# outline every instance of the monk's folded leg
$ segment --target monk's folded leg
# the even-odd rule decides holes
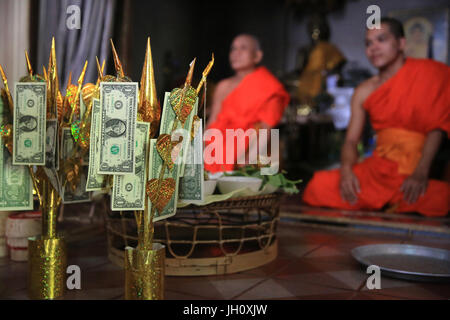
[[[371,157],[354,166],[353,170],[359,182],[360,187],[360,191],[357,195],[358,199],[356,203],[352,205],[342,199],[339,186],[340,180],[340,172],[338,169],[334,170],[316,172],[304,191],[303,197],[303,201],[309,205],[316,206],[321,206],[342,209],[365,209],[376,210],[380,209],[392,198],[399,183],[393,173],[396,167],[389,162],[385,163],[385,160],[375,157]]]
[[[303,194],[303,201],[307,204],[313,206],[329,207],[343,209],[354,209],[355,207],[350,205],[348,202],[344,202],[340,195],[339,184],[340,178],[340,174],[339,170],[325,170],[316,172],[308,184]]]
[[[418,212],[427,216],[444,216],[448,214],[450,207],[450,184],[446,182],[435,180],[430,180],[426,192],[423,196],[419,196],[418,200],[414,204],[409,204],[403,199],[404,195],[399,191],[391,202],[398,204],[397,212]]]

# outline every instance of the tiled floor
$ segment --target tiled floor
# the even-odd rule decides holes
[[[410,243],[450,249],[450,238],[421,238],[409,236],[405,233],[399,234],[371,233],[342,228],[319,228],[293,222],[281,221],[278,228],[279,242],[279,254],[276,260],[262,267],[235,274],[219,276],[182,277],[166,276],[165,281],[165,299],[225,299],[229,300],[250,299],[376,299],[450,299],[450,284],[417,283],[381,277],[381,289],[368,290],[366,286],[367,273],[351,256],[350,250],[360,245],[378,243]],[[124,271],[108,261],[105,234],[96,234],[69,244],[68,263],[79,265],[82,272],[82,290],[67,291],[64,299],[123,299]],[[0,259],[0,299],[27,299],[26,287],[27,263],[12,262],[7,259]]]

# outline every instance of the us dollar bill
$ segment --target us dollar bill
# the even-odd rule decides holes
[[[187,151],[187,159],[185,165],[184,177],[180,177],[179,199],[187,203],[201,203],[204,199],[203,195],[204,183],[204,174],[203,151],[203,141],[202,118],[193,124],[196,129],[194,139],[190,142],[190,146]]]
[[[166,92],[163,106],[163,110],[161,118],[160,129],[160,134],[172,134],[172,140],[178,140],[178,138],[181,134],[183,136],[182,147],[177,159],[178,163],[182,165],[178,166],[178,171],[179,176],[184,176],[184,163],[186,162],[187,152],[190,142],[190,134],[194,116],[197,112],[198,108],[198,98],[196,101],[191,112],[188,117],[183,127],[180,121],[177,121],[176,132],[172,132],[174,122],[176,118],[176,114],[174,110],[169,101],[170,93]],[[178,130],[183,129],[185,130]]]
[[[79,174],[80,176],[79,182],[75,190],[71,190],[69,182],[65,184],[64,188],[62,188],[62,194],[61,196],[63,204],[78,203],[87,202],[91,201],[91,192],[86,191],[87,174],[88,168],[83,166],[79,169],[81,170]]]
[[[57,165],[57,129],[57,119],[48,119],[46,122],[46,129],[45,152],[45,167],[51,169],[56,169]]]
[[[45,167],[43,167],[44,171],[53,187],[60,193],[60,181],[57,172],[59,164],[58,149],[58,132],[57,119],[48,119],[46,122],[46,132],[45,149],[46,153],[45,162]]]
[[[2,144],[0,147],[0,210],[6,211],[33,210],[33,187],[31,177],[27,166],[17,165],[12,165],[12,158],[8,150]]]
[[[174,169],[169,171],[167,168],[165,171],[164,178],[173,178],[176,183],[174,192],[170,200],[161,213],[156,208],[155,211],[154,222],[165,219],[175,215],[177,206],[178,198],[178,190],[179,186],[178,171],[177,164],[175,164]],[[156,149],[156,139],[151,139],[150,142],[149,167],[149,180],[154,178],[158,179],[163,165],[163,161]],[[150,211],[152,209],[152,205],[149,199],[148,201],[148,207]]]
[[[0,210],[6,211],[33,210],[33,187],[31,178],[28,167],[20,165],[12,166],[12,156],[4,145],[2,140],[0,146]],[[4,109],[4,104],[2,99],[0,97],[0,124],[4,124],[6,120],[5,116],[9,112]]]
[[[67,180],[64,176],[62,180],[64,184],[61,188],[61,196],[63,204],[86,202],[90,202],[90,192],[86,191],[86,184],[87,180],[88,168],[86,167],[80,167],[80,171],[79,174],[80,178],[76,190],[72,190]],[[73,156],[73,150],[75,146],[75,142],[72,135],[70,128],[62,128],[61,137],[61,145],[62,159],[64,160],[69,158]]]
[[[13,165],[45,165],[45,150],[46,128],[46,86],[45,82],[19,83],[15,83],[15,102],[13,128]]]
[[[135,164],[135,135],[137,111],[137,102],[138,84],[134,82],[126,82],[122,83],[112,82],[102,82],[100,85],[100,91],[101,109],[99,167],[98,173],[115,175],[134,174]]]
[[[71,128],[65,127],[61,129],[61,145],[62,159],[66,159],[73,156],[73,150],[75,146],[75,142],[72,135],[71,130]]]
[[[106,175],[98,174],[99,158],[99,150],[100,128],[101,111],[100,106],[100,99],[94,99],[93,102],[91,117],[90,140],[89,155],[90,153],[89,161],[88,174],[87,178],[86,191],[91,191],[100,190],[106,187]]]
[[[149,142],[150,123],[141,122],[137,122],[135,139],[136,137],[136,145],[135,154],[136,158],[135,173],[134,175],[114,175],[113,180],[113,186],[111,200],[111,210],[115,211],[126,210],[144,210],[145,206],[146,175],[146,166],[148,159],[146,159]]]

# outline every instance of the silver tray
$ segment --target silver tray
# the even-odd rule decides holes
[[[448,250],[415,245],[397,244],[378,244],[376,245],[369,245],[357,247],[352,250],[352,255],[357,261],[366,266],[373,265],[380,267],[381,273],[386,276],[410,280],[440,282],[446,282],[450,281],[450,251]]]

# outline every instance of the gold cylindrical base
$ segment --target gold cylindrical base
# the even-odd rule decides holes
[[[139,250],[134,248],[128,247],[125,248],[125,299],[130,300],[160,300],[164,299],[164,287],[165,265],[165,246],[159,243],[153,243],[153,250]]]
[[[66,277],[67,259],[66,245],[63,238],[42,239],[41,237],[33,237],[28,239],[29,270],[28,281],[28,291],[30,299],[54,299],[63,296],[66,284],[65,281]]]

